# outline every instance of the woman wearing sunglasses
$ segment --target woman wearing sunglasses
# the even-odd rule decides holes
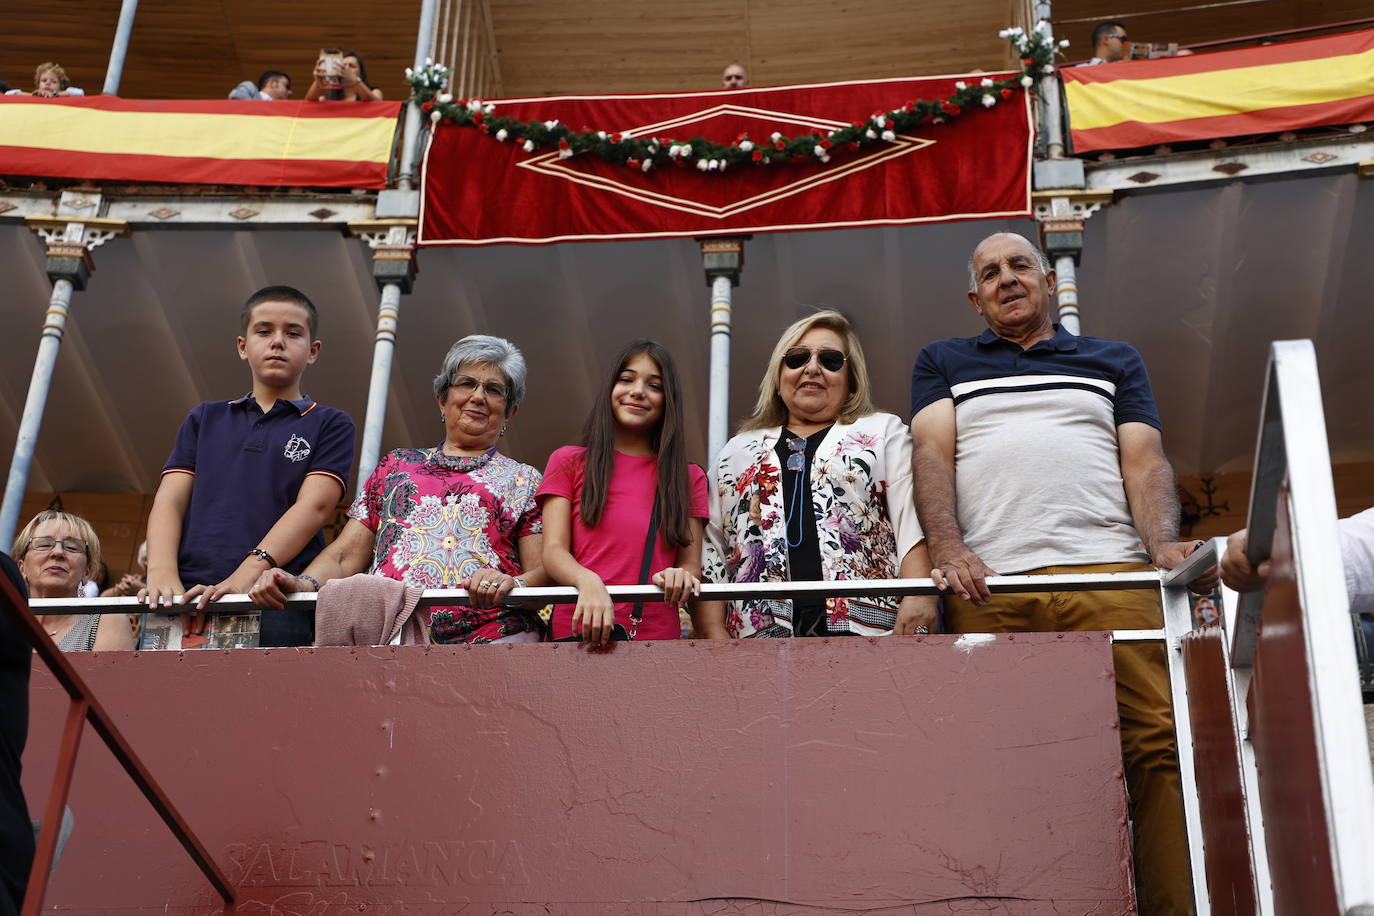
[[[754,413],[716,458],[710,482],[711,516],[704,553],[703,571],[710,582],[806,581],[925,577],[930,565],[913,504],[910,437],[907,428],[896,416],[874,409],[862,348],[845,315],[826,309],[789,326],[772,352]],[[760,599],[728,602],[699,602],[695,616],[697,635],[714,638],[906,634],[935,632],[935,598],[841,598],[820,596],[793,601]]]
[[[19,533],[12,546],[12,555],[18,562],[31,598],[77,599],[83,584],[100,562],[100,542],[90,523],[84,518],[50,508],[39,513]],[[63,652],[84,651],[133,650],[133,634],[129,617],[124,614],[53,614],[38,616],[39,623]]]

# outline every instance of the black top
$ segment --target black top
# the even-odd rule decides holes
[[[790,574],[791,581],[820,581],[823,577],[810,479],[810,469],[818,448],[831,427],[826,427],[806,437],[799,437],[784,427],[775,447],[781,468]],[[822,597],[793,599],[793,636],[828,636],[825,610],[826,600]],[[793,456],[802,456],[800,470],[788,465]],[[793,466],[800,463],[792,459]]]
[[[27,738],[29,710],[29,682],[33,655],[30,643],[18,626],[5,613],[0,613],[0,916],[10,916],[20,911],[35,848],[32,825],[20,781],[22,756]],[[17,565],[7,554],[0,553],[0,568],[26,600],[27,592]]]

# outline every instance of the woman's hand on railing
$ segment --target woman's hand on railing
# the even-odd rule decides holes
[[[920,596],[907,596],[901,600],[899,607],[893,632],[894,635],[923,635],[937,633],[938,607],[938,599]]]
[[[515,578],[495,569],[483,568],[475,571],[461,582],[460,586],[469,592],[469,606],[476,609],[489,609],[499,606],[510,591],[517,586]]]
[[[251,600],[259,606],[279,610],[284,608],[289,595],[293,593],[310,591],[313,587],[309,581],[295,576],[278,567],[274,567],[261,573],[255,583],[246,591]]]
[[[674,607],[685,607],[688,601],[700,595],[700,579],[690,571],[679,567],[668,567],[654,574],[651,579],[651,584],[663,589],[665,602]]]
[[[592,647],[604,647],[610,642],[612,630],[615,620],[615,606],[601,578],[589,572],[574,584],[578,590],[578,599],[572,616],[571,627],[572,635],[578,636]]]

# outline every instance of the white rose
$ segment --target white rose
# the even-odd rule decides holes
[[[527,139],[522,145],[524,152],[531,153],[535,151],[535,145],[532,140]]]
[[[504,128],[498,130],[495,135],[496,139],[504,142],[508,137],[508,131]]]
[[[992,108],[996,103],[996,98],[989,94],[982,95],[981,103],[986,108]]]
[[[749,152],[753,150],[754,144],[747,139],[742,141],[738,144],[738,148],[742,151]]]
[[[890,130],[884,130],[881,135],[881,138],[885,141],[892,142],[897,138],[894,132]]]

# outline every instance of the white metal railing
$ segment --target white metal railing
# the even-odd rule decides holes
[[[701,585],[702,600],[730,600],[759,598],[912,596],[934,596],[943,594],[929,578],[802,582],[768,582]],[[1008,594],[1063,591],[1156,589],[1180,579],[1177,575],[1165,582],[1168,573],[1150,572],[1038,576],[1019,575],[988,577],[987,584],[993,594]],[[42,614],[141,613],[153,610],[133,596],[112,598],[30,599],[32,611]],[[535,600],[549,604],[576,603],[577,588],[556,586],[513,589],[506,598],[507,605],[526,604]],[[664,591],[652,585],[610,585],[606,589],[616,602],[661,601]],[[416,607],[460,605],[469,599],[468,591],[458,588],[425,590]],[[272,611],[255,605],[247,595],[229,595],[206,607],[209,613],[240,614],[257,611]],[[315,591],[290,594],[286,607],[297,610],[314,608],[317,598]],[[1206,562],[1194,562],[1185,569],[1203,569],[1215,562],[1215,554],[1208,552]],[[176,610],[186,610],[177,597]]]

